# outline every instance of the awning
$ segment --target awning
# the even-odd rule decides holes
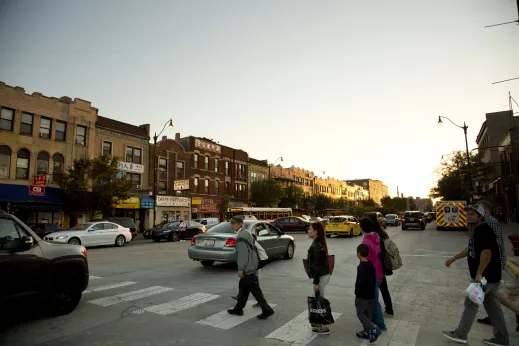
[[[65,205],[69,204],[68,198],[64,194],[62,189],[47,186],[45,188],[45,192],[44,196],[29,195],[29,186],[25,185],[7,184],[0,184],[0,201],[3,202],[18,203],[16,202],[27,203],[54,204]]]

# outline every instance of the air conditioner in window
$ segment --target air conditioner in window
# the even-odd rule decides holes
[[[39,136],[43,138],[50,138],[50,133],[39,132]]]
[[[76,144],[83,145],[84,145],[84,142],[82,140],[78,139],[76,139]]]

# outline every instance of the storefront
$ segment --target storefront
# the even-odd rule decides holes
[[[126,200],[121,200],[114,208],[113,215],[111,216],[126,217],[132,219],[136,225],[138,230],[140,230],[141,221],[140,208],[140,199],[136,197],[132,197]]]
[[[186,197],[166,196],[157,196],[156,205],[156,213],[157,211],[156,223],[170,222],[182,220],[191,220],[191,202],[190,198]]]
[[[216,199],[211,198],[193,197],[192,200],[193,208],[192,210],[193,218],[202,218],[215,217],[219,217],[218,205],[221,201],[220,198],[214,198]]]

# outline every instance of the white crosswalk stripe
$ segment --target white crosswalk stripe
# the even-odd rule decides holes
[[[102,306],[109,306],[117,304],[123,302],[127,301],[131,301],[143,298],[165,292],[173,290],[173,288],[164,287],[160,286],[154,286],[139,290],[102,298],[92,300],[87,302],[94,304]]]
[[[89,277],[91,280],[102,279],[102,277],[90,275]]]
[[[195,293],[170,302],[148,307],[134,311],[133,310],[132,314],[141,314],[145,312],[150,312],[162,315],[166,315],[175,313],[183,310],[188,309],[212,300],[219,298],[221,296],[203,293]]]
[[[318,334],[313,333],[310,327],[308,320],[308,311],[306,310],[297,315],[296,317],[265,337],[265,338],[269,339],[273,339],[280,340],[285,342],[292,343],[292,345],[306,345],[316,338]],[[336,322],[342,314],[340,313],[332,313]]]
[[[116,283],[108,285],[100,286],[95,287],[90,289],[86,289],[83,293],[87,293],[98,292],[115,288],[128,286],[131,285],[136,284],[136,282],[119,282],[121,283]]]
[[[243,309],[244,315],[242,316],[231,315],[225,310],[214,315],[208,317],[202,320],[197,321],[196,323],[213,327],[221,329],[228,330],[255,317],[261,313],[261,309],[251,307],[257,302],[249,300],[245,308]],[[272,308],[276,306],[276,304],[269,304]]]

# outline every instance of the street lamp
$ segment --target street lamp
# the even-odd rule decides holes
[[[172,118],[165,123],[165,124],[159,134],[155,133],[154,138],[153,136],[154,142],[153,160],[154,164],[154,183],[153,190],[154,210],[153,208],[154,215],[154,219],[153,226],[157,225],[156,224],[156,206],[157,200],[156,202],[157,188],[157,175],[158,159],[156,155],[156,150],[157,140],[160,136],[166,127],[167,125],[170,129],[174,127],[172,122]],[[168,125],[169,122],[169,127]]]
[[[269,180],[271,177],[271,167],[275,165],[280,159],[282,163],[283,161],[283,157],[279,157],[274,163],[269,165]]]
[[[464,126],[460,126],[456,124],[451,120],[448,118],[443,116],[439,116],[438,119],[438,125],[443,125],[443,123],[441,119],[446,119],[452,123],[454,125],[464,130],[465,141],[466,147],[466,152],[468,168],[469,182],[469,193],[472,194],[472,179],[471,164],[469,150],[468,151],[467,131],[468,127],[464,121]],[[469,196],[470,200],[473,197]]]

